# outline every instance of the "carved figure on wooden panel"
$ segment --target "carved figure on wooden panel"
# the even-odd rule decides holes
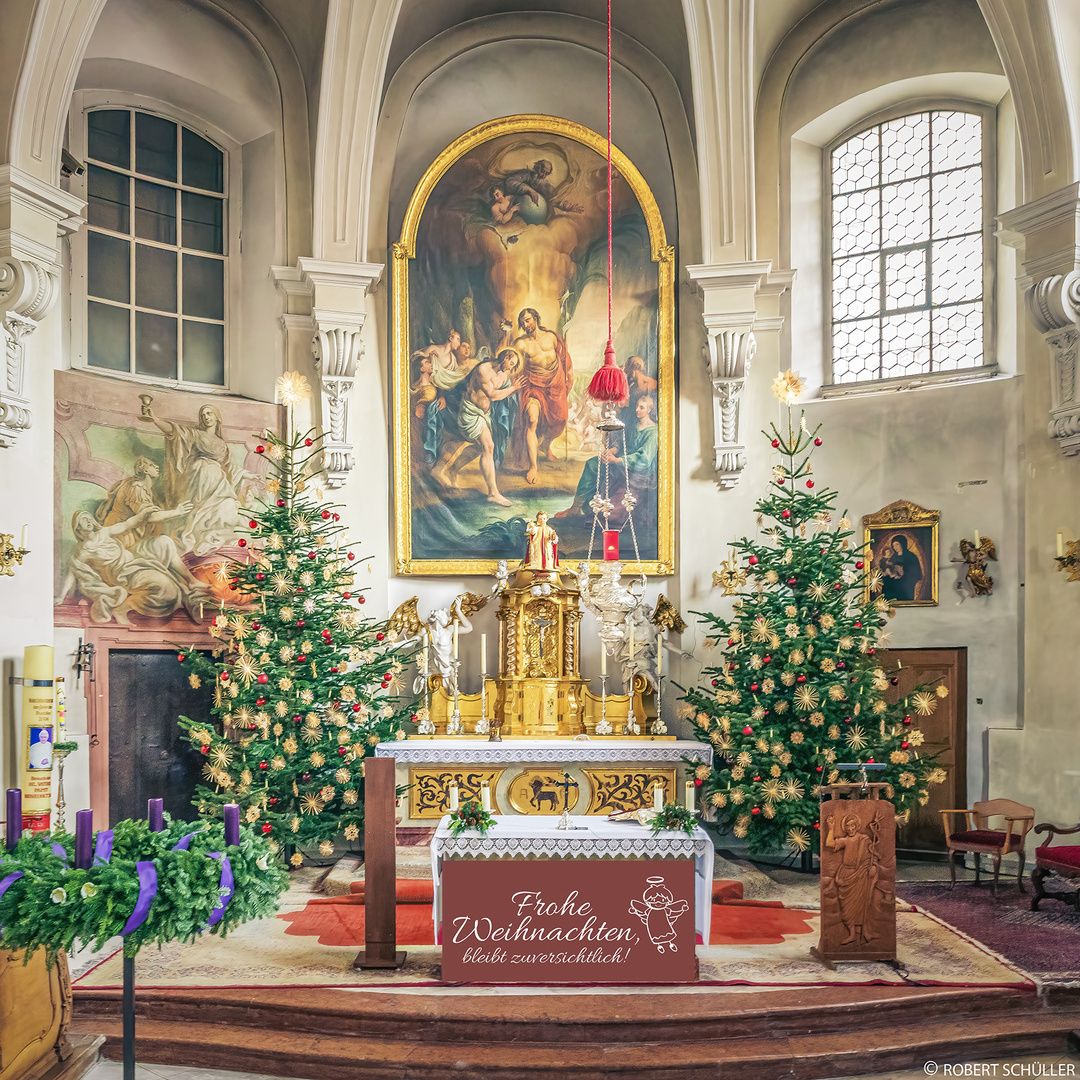
[[[859,830],[859,819],[851,813],[843,816],[841,823],[843,834],[836,837],[834,830],[836,815],[829,820],[826,841],[826,846],[842,853],[842,863],[835,876],[835,882],[841,918],[848,935],[840,944],[845,945],[870,941],[869,925],[872,920],[872,905],[880,871],[878,847],[878,822],[875,818],[867,822],[864,830]]]

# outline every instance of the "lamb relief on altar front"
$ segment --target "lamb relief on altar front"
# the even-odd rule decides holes
[[[281,429],[281,414],[278,406],[140,386],[74,371],[56,372],[56,484],[58,500],[55,597],[57,625],[189,626],[208,617],[228,591],[224,560],[243,554],[237,543],[242,508],[251,504],[262,487],[265,463],[255,451],[260,431]]]

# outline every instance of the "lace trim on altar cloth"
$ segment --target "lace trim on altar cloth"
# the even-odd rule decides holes
[[[506,858],[534,856],[573,858],[702,858],[712,843],[708,838],[694,838],[681,835],[600,839],[594,836],[582,837],[475,836],[441,837],[436,839],[437,854],[442,858],[460,856]]]
[[[394,757],[399,763],[414,764],[476,765],[504,763],[533,764],[575,762],[632,763],[681,762],[685,760],[710,766],[714,755],[711,747],[694,743],[678,743],[606,746],[601,743],[583,742],[552,747],[538,747],[484,742],[455,744],[445,741],[410,744],[401,742],[380,743],[375,750],[375,757]]]

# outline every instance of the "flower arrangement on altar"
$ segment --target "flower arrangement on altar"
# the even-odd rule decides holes
[[[649,824],[654,834],[663,831],[683,831],[688,835],[692,835],[696,826],[695,812],[675,803],[670,802],[665,804],[650,817]]]
[[[484,809],[480,803],[474,800],[469,800],[460,804],[458,808],[450,813],[449,830],[452,836],[458,836],[462,831],[473,830],[479,831],[483,835],[496,823],[496,819],[491,813]]]
[[[143,944],[191,941],[205,930],[223,935],[245,922],[274,912],[289,875],[273,855],[267,841],[230,823],[163,821],[161,831],[152,831],[145,821],[127,820],[92,837],[88,828],[84,836],[42,832],[24,835],[0,855],[0,942],[8,950],[25,950],[27,959],[39,946],[46,949],[49,964],[77,941],[100,947],[112,936],[123,935],[125,956],[133,956]]]

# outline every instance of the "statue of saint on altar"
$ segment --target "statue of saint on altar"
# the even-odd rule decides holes
[[[527,547],[522,569],[548,571],[558,569],[558,536],[554,529],[547,524],[548,515],[541,510],[536,516],[535,521],[526,526]]]

